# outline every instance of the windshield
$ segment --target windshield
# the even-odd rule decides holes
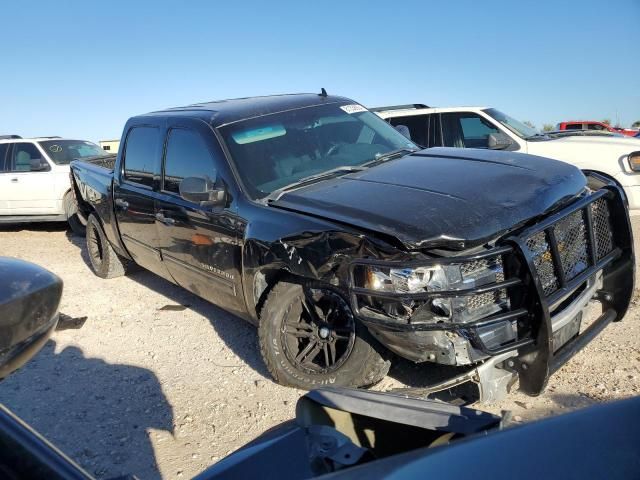
[[[521,138],[525,139],[541,134],[536,129],[528,126],[496,109],[490,108],[483,111]]]
[[[69,164],[72,160],[87,157],[109,155],[102,148],[92,142],[80,140],[57,140],[51,140],[38,142],[54,163],[61,165]]]
[[[224,127],[220,130],[248,194],[255,199],[263,198],[271,193],[308,177],[343,168],[345,173],[390,152],[406,149],[417,150],[417,146],[379,117],[358,104],[346,105],[330,104],[310,107],[267,115],[234,123]]]

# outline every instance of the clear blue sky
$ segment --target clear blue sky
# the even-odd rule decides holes
[[[2,3],[0,35],[0,133],[73,136],[94,140],[119,137],[122,125],[129,116],[161,108],[209,100],[276,93],[319,91],[322,86],[332,93],[351,97],[368,106],[419,102],[440,106],[488,104],[539,126],[569,118],[619,120],[623,126],[640,119],[640,0],[598,1],[373,1],[160,1],[39,1],[21,0]]]

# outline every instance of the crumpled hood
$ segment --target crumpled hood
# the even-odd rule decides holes
[[[566,202],[581,192],[586,184],[586,179],[579,169],[566,163],[530,155],[486,150],[443,148],[431,148],[362,171],[323,181],[285,193],[271,205],[344,223],[395,237],[410,249],[438,247],[462,249],[480,245]]]

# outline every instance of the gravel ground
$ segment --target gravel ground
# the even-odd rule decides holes
[[[300,391],[273,384],[258,353],[256,331],[252,326],[148,272],[138,272],[128,277],[109,280],[97,279],[89,269],[83,240],[69,235],[62,225],[46,224],[0,229],[0,255],[17,257],[39,263],[59,275],[66,282],[60,311],[72,316],[89,316],[83,329],[58,332],[34,360],[0,385],[0,400],[95,476],[104,479],[132,472],[142,479],[165,478],[189,478],[277,423],[292,418]],[[511,410],[517,421],[527,421],[600,402],[639,394],[640,384],[640,310],[635,304],[624,322],[613,325],[553,377],[545,394],[534,398],[515,393],[500,403],[480,407],[493,412]],[[402,383],[420,383],[422,370],[400,360],[377,389],[386,389]],[[640,220],[635,220],[636,237],[640,237]]]

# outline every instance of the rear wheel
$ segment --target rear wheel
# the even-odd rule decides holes
[[[79,236],[84,236],[86,232],[85,231],[85,227],[82,223],[78,217],[77,209],[77,205],[72,193],[67,191],[63,199],[63,204],[67,220],[70,227],[73,233]]]
[[[381,348],[364,327],[356,321],[348,304],[341,292],[328,286],[282,282],[275,286],[268,296],[262,311],[259,329],[261,352],[268,369],[278,383],[305,389],[326,385],[358,387],[371,385],[381,380],[389,370],[390,362],[384,358]]]
[[[93,213],[88,218],[86,229],[86,241],[89,258],[95,274],[103,279],[112,278],[124,275],[129,261],[119,256],[113,249],[109,242],[99,221]]]

